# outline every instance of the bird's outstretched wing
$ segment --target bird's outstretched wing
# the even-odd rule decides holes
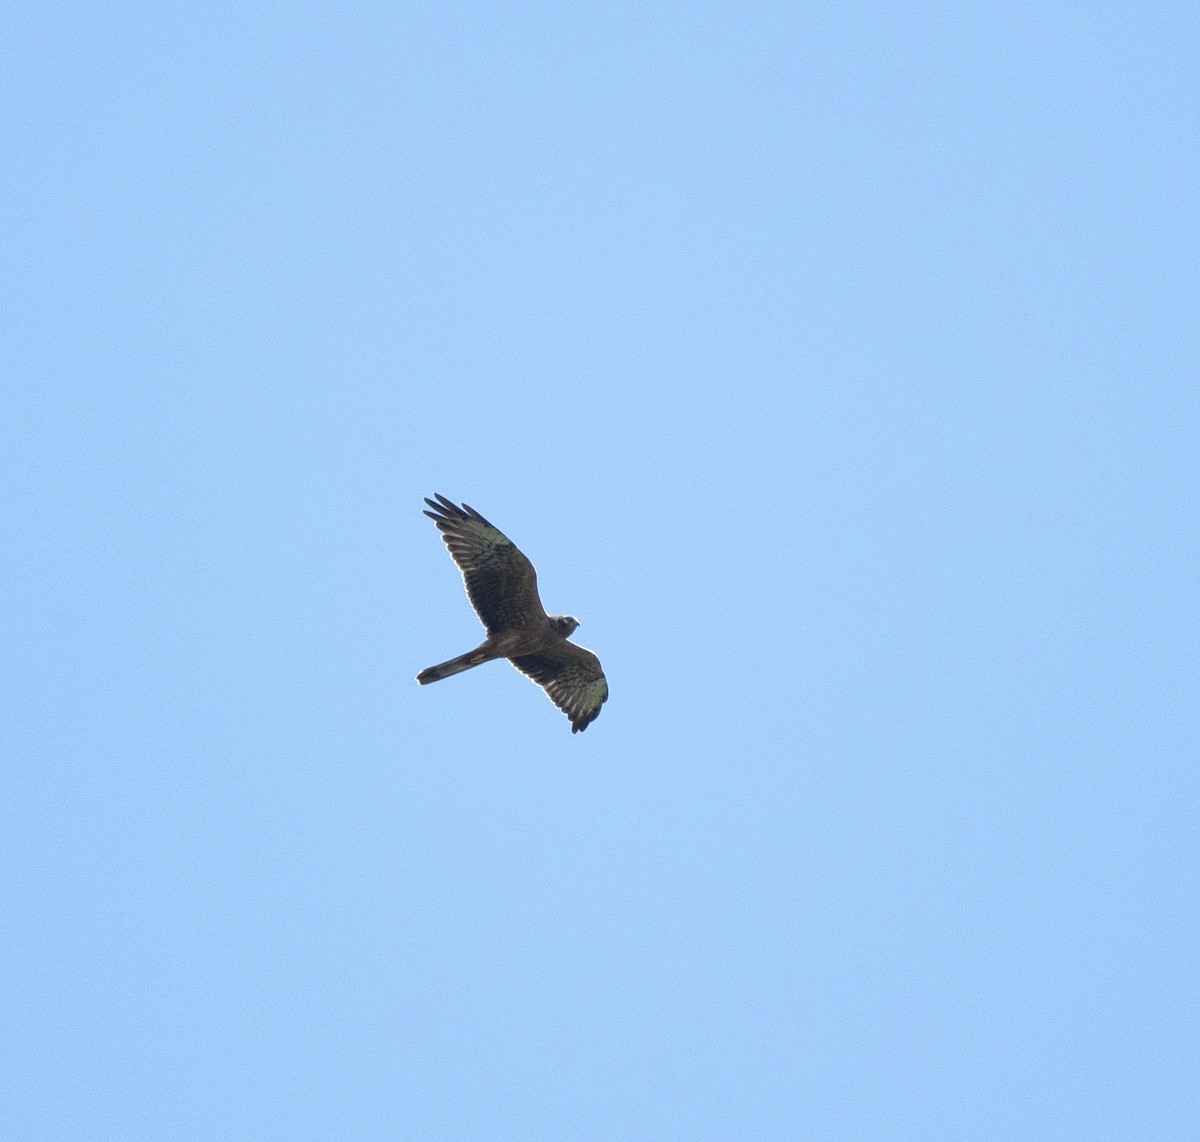
[[[454,560],[462,572],[469,599],[490,635],[517,628],[527,627],[534,620],[547,618],[537,590],[535,569],[527,557],[498,529],[468,505],[458,506],[440,494],[435,494],[437,500],[425,499],[431,510],[423,512],[435,521]]]
[[[559,709],[571,720],[572,732],[583,731],[597,716],[608,695],[608,685],[597,656],[587,649],[565,640],[551,651],[515,656],[510,659],[516,667],[540,685]]]

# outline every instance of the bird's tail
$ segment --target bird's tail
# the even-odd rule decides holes
[[[491,656],[485,651],[481,649],[476,649],[442,663],[423,670],[417,675],[416,680],[422,685],[440,680],[471,668],[489,660]]]

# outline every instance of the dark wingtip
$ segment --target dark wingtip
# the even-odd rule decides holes
[[[451,501],[439,493],[435,493],[435,500],[425,496],[424,501],[432,510],[425,510],[422,512],[440,526],[453,520],[466,518],[464,512]]]
[[[572,732],[576,733],[584,731],[599,715],[601,707],[597,706],[594,710],[585,712],[572,721]]]

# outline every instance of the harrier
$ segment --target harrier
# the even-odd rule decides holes
[[[469,598],[487,631],[487,638],[477,649],[419,672],[416,680],[421,684],[431,683],[494,659],[508,658],[516,668],[534,680],[571,721],[572,732],[582,731],[595,719],[608,695],[608,686],[596,654],[567,640],[580,623],[571,616],[547,616],[538,595],[535,569],[527,557],[493,525],[466,504],[459,506],[437,493],[436,500],[425,499],[431,510],[423,512],[434,521],[463,576]]]

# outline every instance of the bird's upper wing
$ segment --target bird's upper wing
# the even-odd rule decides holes
[[[536,653],[515,656],[510,659],[516,667],[540,685],[559,709],[570,718],[573,732],[580,732],[597,717],[608,695],[608,685],[597,657],[592,651],[564,639],[558,647]]]
[[[459,506],[437,493],[436,500],[425,499],[431,510],[424,513],[435,521],[454,560],[462,572],[470,601],[490,635],[516,627],[522,627],[537,619],[546,617],[537,590],[535,569],[526,556],[498,529],[468,505]]]

